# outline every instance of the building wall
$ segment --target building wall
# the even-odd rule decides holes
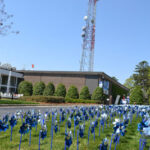
[[[94,76],[90,75],[91,76],[86,76],[86,80],[85,85],[89,87],[90,94],[92,94],[95,89],[98,85],[99,77],[98,76]]]
[[[85,78],[84,76],[80,76],[74,75],[75,76],[69,75],[71,76],[65,75],[24,75],[24,80],[26,80],[32,82],[34,85],[37,82],[42,81],[46,84],[49,84],[47,83],[52,82],[55,86],[55,87],[60,83],[64,84],[65,85],[67,90],[68,90],[68,89],[71,85],[75,85],[78,89],[80,92],[81,88],[85,85]]]
[[[106,74],[102,72],[76,72],[58,71],[17,71],[24,74],[24,80],[26,80],[31,82],[34,84],[37,82],[42,81],[46,84],[47,84],[52,81],[56,88],[58,84],[61,83],[65,85],[67,89],[72,85],[75,85],[80,93],[81,88],[86,85],[89,89],[91,95],[92,94],[96,87],[99,86],[99,81],[103,81],[103,89],[104,93],[110,97],[111,101],[112,102],[107,102],[111,104],[114,100],[112,97],[112,83],[127,91],[129,90],[118,82],[114,80],[109,76]]]

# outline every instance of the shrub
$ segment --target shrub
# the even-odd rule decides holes
[[[73,86],[69,86],[71,87],[69,88],[67,93],[66,96],[68,98],[78,99],[79,97],[78,89],[76,87],[72,85]]]
[[[131,90],[130,99],[130,103],[132,104],[136,103],[137,104],[143,104],[144,100],[143,92],[142,91],[140,86],[137,86]]]
[[[55,96],[60,96],[65,97],[66,95],[66,89],[64,85],[63,84],[59,84],[56,89],[55,94]]]
[[[79,98],[82,99],[88,99],[89,100],[90,99],[90,95],[89,90],[87,86],[84,86],[81,90]]]
[[[92,95],[92,100],[102,100],[103,98],[103,89],[99,87],[97,87],[94,91]]]
[[[32,95],[32,92],[33,88],[32,83],[31,83],[27,81],[24,81],[20,82],[18,89],[18,93],[21,94],[25,95],[23,96],[28,96]]]
[[[33,95],[43,95],[44,89],[45,89],[45,85],[44,82],[39,82],[35,83],[35,84],[33,88]]]
[[[64,103],[65,101],[64,97],[50,96],[24,96],[20,98],[21,100],[28,101],[42,102],[51,103]]]
[[[53,96],[55,91],[55,88],[53,83],[48,83],[48,84],[44,90],[43,95],[46,96]]]

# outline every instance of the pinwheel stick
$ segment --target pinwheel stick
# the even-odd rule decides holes
[[[88,135],[88,144],[89,146],[89,142],[90,132],[90,128],[89,126]]]
[[[94,138],[93,136],[95,142],[95,126],[94,128]]]
[[[13,127],[11,125],[11,134],[10,141],[12,141],[12,131]]]
[[[64,150],[66,150],[66,142],[65,140],[65,145]]]
[[[40,150],[40,144],[41,134],[41,130],[39,133],[39,149],[37,150]]]
[[[19,150],[20,150],[21,147],[22,135],[21,133],[20,139]]]
[[[30,128],[30,132],[29,143],[29,147],[31,144],[31,130]]]
[[[75,136],[75,127],[76,129],[75,124],[75,118],[74,121],[74,138]]]
[[[79,150],[79,129],[77,132],[77,150]]]
[[[100,138],[100,133],[101,125],[99,121],[99,123],[99,136]]]
[[[111,146],[113,137],[113,133],[112,135],[110,145],[109,150],[111,150]]]

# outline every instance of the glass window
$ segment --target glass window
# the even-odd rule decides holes
[[[16,85],[16,77],[11,77],[11,84],[9,85],[14,86]]]
[[[0,76],[2,77],[2,85],[7,85],[8,80],[8,76],[4,75]]]

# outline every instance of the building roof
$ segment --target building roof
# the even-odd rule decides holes
[[[109,76],[103,72],[89,72],[83,71],[85,72],[77,71],[50,71],[34,70],[17,70],[17,72],[22,73],[25,75],[32,75],[30,74],[35,75],[44,75],[42,74],[47,75],[77,75],[84,76],[88,75],[101,76],[115,84],[119,86],[125,90],[129,91],[129,89],[120,83]]]

